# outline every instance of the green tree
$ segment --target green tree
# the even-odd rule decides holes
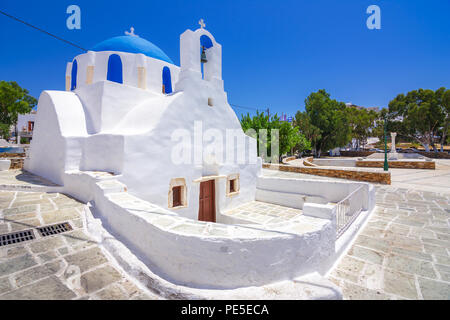
[[[258,151],[258,155],[263,155],[259,147],[261,142],[260,139],[260,133],[262,129],[267,130],[267,138],[265,142],[266,154],[272,157],[271,150],[273,141],[272,136],[272,129],[278,130],[279,137],[278,146],[280,156],[295,150],[302,152],[310,146],[307,140],[299,131],[297,127],[293,127],[290,123],[281,121],[277,114],[276,114],[269,119],[269,116],[257,111],[256,115],[252,117],[249,114],[241,116],[241,123],[242,129],[246,132],[251,129],[253,129],[254,133],[253,137],[257,139]],[[263,160],[268,161],[268,158]]]
[[[29,92],[25,89],[20,87],[16,82],[12,81],[9,82],[1,80],[0,83],[0,127],[3,135],[6,127],[9,132],[9,126],[13,125],[17,127],[18,114],[26,114],[31,112],[32,108],[37,104],[37,100],[29,94]],[[17,131],[16,134],[17,137]]]
[[[310,119],[307,113],[298,111],[295,116],[294,122],[294,126],[298,127],[301,133],[306,139],[309,143],[309,148],[305,148],[304,150],[310,150],[311,146],[315,146],[320,138],[321,138],[320,129],[316,127],[312,124]]]
[[[372,135],[373,130],[375,127],[376,120],[378,117],[378,113],[372,110],[368,111],[368,110],[364,108],[360,109],[354,108],[347,108],[348,116],[351,129],[351,136],[357,140],[358,149],[362,144],[363,148],[367,142],[367,138]]]
[[[296,118],[296,122],[299,126],[300,132],[307,136],[313,137],[311,141],[316,156],[320,157],[322,151],[331,149],[345,145],[351,140],[351,129],[349,125],[348,113],[345,103],[332,99],[328,93],[323,88],[317,92],[311,93],[305,101],[305,112],[302,114],[297,113]]]
[[[443,148],[447,138],[450,125],[450,89],[446,89],[448,90],[443,91],[441,101],[442,99],[442,104],[441,102],[443,114],[444,117],[442,126],[440,130],[440,146],[441,152],[443,152]]]
[[[400,94],[389,103],[389,107],[387,115],[389,120],[388,127],[388,131],[392,132],[395,131],[401,136],[419,142],[424,146],[426,151],[429,151],[430,145],[436,152],[435,141],[435,137],[439,135],[439,130],[442,130],[441,136],[445,139],[448,129],[445,124],[448,117],[445,113],[445,102],[448,97],[445,88],[440,88],[435,91],[428,89],[421,89],[410,91],[406,95]]]

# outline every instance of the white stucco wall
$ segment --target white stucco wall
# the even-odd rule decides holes
[[[36,118],[36,113],[31,113],[27,114],[20,114],[18,115],[17,128],[19,132],[22,131],[28,131],[28,122],[30,121],[34,122]]]
[[[86,86],[87,74],[87,66],[94,66],[94,70],[93,83],[106,80],[107,77],[108,60],[111,54],[116,54],[120,56],[122,62],[123,72],[123,84],[129,86],[138,87],[138,67],[144,67],[146,70],[146,90],[158,93],[162,93],[162,71],[165,66],[170,69],[172,84],[172,89],[178,80],[179,71],[179,67],[167,62],[149,57],[142,54],[136,54],[124,52],[108,51],[95,52],[89,51],[86,53],[75,56],[74,60],[77,60],[77,89]],[[68,65],[67,69],[72,70],[72,65]],[[65,75],[71,76],[71,73]]]

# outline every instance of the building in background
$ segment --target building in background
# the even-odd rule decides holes
[[[25,140],[25,143],[30,143],[33,133],[36,114],[37,110],[33,110],[28,114],[19,114],[18,118],[17,127],[18,138],[15,143],[21,143],[20,139],[21,141]],[[15,136],[15,132],[16,132],[15,128],[13,126],[13,134],[11,135]]]

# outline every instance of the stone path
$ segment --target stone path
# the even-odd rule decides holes
[[[23,170],[19,169],[0,171],[0,185],[6,185],[11,186],[11,185],[35,187],[37,186],[46,187],[54,187],[59,186],[43,178]]]
[[[388,187],[377,187],[377,208],[347,254],[330,274],[328,278],[342,288],[345,299],[450,299],[450,195]]]
[[[280,222],[284,222],[297,216],[302,214],[302,210],[283,206],[274,204],[257,201],[251,201],[242,205],[230,210],[221,213],[235,218],[246,220],[253,223],[262,224],[276,223]]]
[[[0,191],[0,234],[8,233],[63,222],[69,222],[74,230],[68,232],[46,237],[39,237],[36,229],[35,233],[37,239],[13,245],[0,246],[0,300],[17,299],[154,299],[155,297],[139,288],[102,250],[93,239],[89,238],[83,230],[83,220],[81,214],[84,205],[77,201],[62,194],[55,193]]]

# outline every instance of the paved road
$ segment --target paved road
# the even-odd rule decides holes
[[[151,299],[155,297],[141,290],[120,268],[115,265],[95,242],[82,230],[83,224],[80,213],[84,205],[77,201],[62,194],[54,193],[0,191],[0,234],[32,229],[39,226],[65,222],[69,222],[73,228],[73,231],[7,246],[0,246],[0,300],[17,299],[100,299],[104,300],[115,299]]]

